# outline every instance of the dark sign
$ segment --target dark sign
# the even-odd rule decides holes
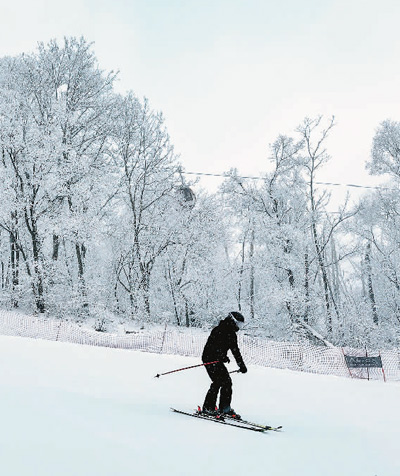
[[[345,355],[346,365],[347,363],[348,368],[382,368],[382,363],[381,356],[373,357],[365,357],[351,356]]]

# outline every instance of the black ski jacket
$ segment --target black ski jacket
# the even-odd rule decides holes
[[[230,349],[239,367],[244,366],[244,362],[238,347],[236,331],[237,331],[235,324],[229,316],[228,318],[221,320],[219,324],[212,330],[204,348],[202,356],[202,360],[204,363],[218,360],[221,362],[227,361],[227,353]]]

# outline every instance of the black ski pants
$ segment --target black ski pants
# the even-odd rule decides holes
[[[207,372],[212,381],[211,385],[207,393],[203,406],[203,410],[215,410],[218,393],[220,391],[219,408],[221,411],[230,407],[232,395],[232,381],[228,371],[224,364],[220,362],[205,366]]]

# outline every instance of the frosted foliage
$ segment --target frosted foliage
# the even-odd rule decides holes
[[[35,53],[0,59],[0,306],[25,310],[60,318],[78,320],[105,332],[113,329],[120,323],[147,326],[157,323],[208,328],[234,308],[245,314],[248,334],[283,340],[309,340],[316,344],[398,346],[400,322],[398,193],[380,191],[350,208],[346,200],[333,214],[328,210],[330,195],[318,185],[318,173],[331,158],[327,149],[328,137],[334,133],[334,120],[322,117],[306,118],[291,135],[279,135],[267,150],[263,180],[245,179],[238,170],[230,170],[217,193],[210,194],[188,180],[170,139],[162,113],[153,110],[148,99],[139,99],[133,90],[122,95],[113,88],[118,74],[101,70],[91,45],[83,38],[66,38],[61,42],[40,43]],[[371,173],[389,173],[392,181],[399,177],[399,123],[384,121],[378,129],[373,141]]]
[[[386,120],[381,124],[376,133],[373,141],[372,154],[372,159],[370,163],[368,163],[368,167],[373,174],[383,174],[387,173],[397,178],[400,178],[400,123],[388,120]]]

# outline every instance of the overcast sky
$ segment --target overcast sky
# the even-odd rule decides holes
[[[187,170],[220,173],[236,166],[243,175],[255,175],[267,169],[268,146],[279,133],[290,134],[305,116],[335,115],[337,124],[328,143],[332,160],[318,178],[322,181],[367,184],[379,183],[364,171],[375,129],[385,119],[400,120],[400,37],[399,33],[400,3],[396,0],[207,0],[70,0],[64,2],[41,0],[20,1],[0,0],[0,56],[33,51],[38,42],[66,36],[83,36],[93,44],[101,68],[120,70],[119,91],[133,90],[138,96],[148,97],[154,109],[163,111],[173,144]],[[204,182],[211,190],[216,182]]]

